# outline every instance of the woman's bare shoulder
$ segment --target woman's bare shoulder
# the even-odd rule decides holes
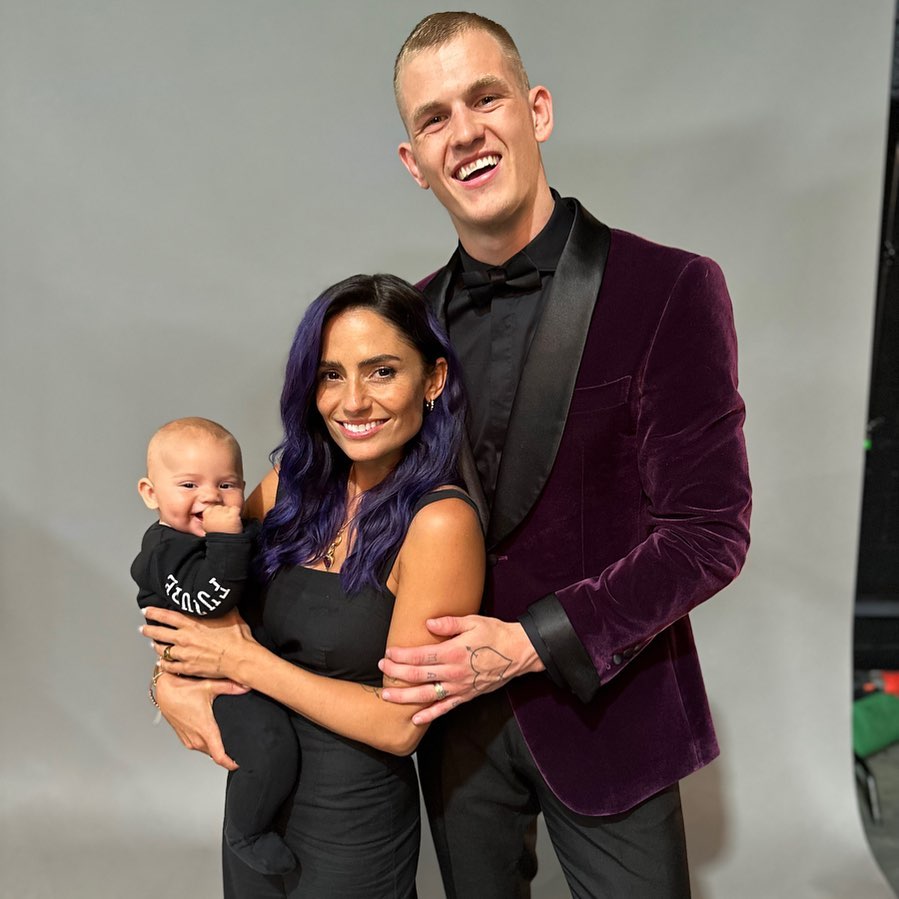
[[[274,506],[278,488],[279,472],[278,466],[274,466],[252,492],[245,502],[244,509],[244,517],[261,521]]]
[[[402,550],[410,548],[429,548],[446,544],[447,541],[461,539],[482,541],[481,527],[476,509],[466,493],[453,485],[445,485],[436,489],[429,494],[429,502],[417,511],[411,523]]]

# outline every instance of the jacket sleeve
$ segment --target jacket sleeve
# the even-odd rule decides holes
[[[567,686],[584,702],[633,660],[652,638],[725,586],[740,572],[749,544],[750,486],[743,434],[744,406],[737,389],[737,352],[730,300],[721,271],[713,261],[695,256],[682,270],[670,293],[638,375],[636,435],[637,461],[643,495],[644,539],[625,556],[595,575],[571,584],[534,603],[520,620],[555,682]]]
[[[145,537],[141,552],[132,565],[132,575],[140,588],[138,603],[141,607],[154,606],[203,617],[219,617],[239,605],[248,586],[248,580],[257,526],[253,522],[240,534],[209,533],[203,538],[179,532],[167,527],[151,528]]]

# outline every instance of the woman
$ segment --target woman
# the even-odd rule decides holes
[[[417,783],[410,757],[425,730],[410,720],[419,707],[381,702],[378,662],[386,645],[416,645],[433,641],[424,624],[428,616],[473,614],[479,606],[484,576],[484,548],[477,515],[467,495],[452,487],[463,426],[462,384],[445,337],[416,289],[391,275],[355,276],[334,286],[311,305],[296,333],[289,356],[281,406],[285,437],[274,455],[280,460],[251,498],[248,507],[264,516],[259,566],[266,584],[262,616],[274,653],[254,640],[247,625],[237,616],[202,623],[166,610],[148,610],[146,618],[178,628],[144,627],[162,657],[165,642],[173,644],[160,668],[166,673],[230,679],[274,698],[290,709],[300,748],[300,773],[293,802],[284,814],[284,839],[300,861],[296,871],[282,878],[252,872],[224,847],[226,897],[414,897],[419,835]],[[195,681],[173,690],[175,678],[162,677],[161,704],[185,743],[197,748],[186,706],[207,714],[211,692],[199,693]],[[163,698],[189,690],[187,701]]]

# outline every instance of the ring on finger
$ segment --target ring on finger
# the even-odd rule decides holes
[[[438,681],[433,684],[437,700],[440,701],[444,700],[447,696],[447,692],[444,686],[441,682]]]
[[[169,662],[173,662],[178,661],[171,656],[172,645],[166,645],[162,657],[164,661]]]

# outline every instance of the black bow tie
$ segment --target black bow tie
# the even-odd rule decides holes
[[[485,270],[463,271],[461,280],[475,304],[486,304],[496,295],[505,291],[526,292],[539,289],[541,285],[540,272],[527,255],[522,252],[513,257],[505,267],[496,267]]]

